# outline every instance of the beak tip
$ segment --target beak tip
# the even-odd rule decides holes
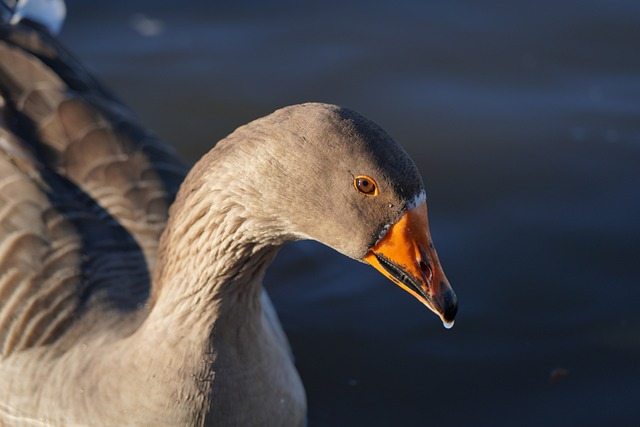
[[[450,329],[453,327],[455,319],[458,309],[458,305],[457,298],[454,292],[450,288],[443,296],[443,305],[444,309],[441,317],[445,328]]]

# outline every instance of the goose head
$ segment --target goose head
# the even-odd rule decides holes
[[[243,177],[238,185],[243,188],[229,191],[242,193],[241,199],[262,222],[272,224],[286,240],[312,239],[320,242],[351,258],[370,264],[393,282],[412,295],[438,315],[447,327],[452,327],[457,310],[457,299],[443,271],[431,238],[428,224],[426,198],[422,180],[417,168],[403,148],[379,126],[350,109],[329,104],[309,103],[284,108],[240,128],[218,144],[215,151],[224,152],[225,164]]]

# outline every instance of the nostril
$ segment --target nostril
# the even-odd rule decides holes
[[[422,259],[419,263],[421,269],[429,281],[430,279],[431,281],[433,275],[432,270],[428,263],[423,260]]]

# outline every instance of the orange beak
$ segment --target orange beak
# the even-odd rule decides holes
[[[457,310],[457,298],[443,272],[429,232],[426,201],[422,200],[417,206],[408,209],[400,219],[388,230],[386,234],[369,252],[363,259],[374,267],[392,281],[415,297],[440,317],[447,328],[452,328]]]

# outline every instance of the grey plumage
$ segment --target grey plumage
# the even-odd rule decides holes
[[[173,150],[143,128],[130,111],[96,81],[56,40],[34,27],[0,25],[0,92],[2,97],[0,139],[0,425],[303,425],[306,407],[304,389],[292,364],[286,339],[261,284],[264,272],[283,243],[299,239],[316,239],[353,258],[361,260],[387,227],[399,219],[408,203],[424,190],[417,170],[404,151],[381,128],[351,110],[327,104],[306,104],[285,108],[240,128],[223,140],[189,171]],[[352,187],[355,175],[375,175],[381,194],[373,199],[362,195]]]

